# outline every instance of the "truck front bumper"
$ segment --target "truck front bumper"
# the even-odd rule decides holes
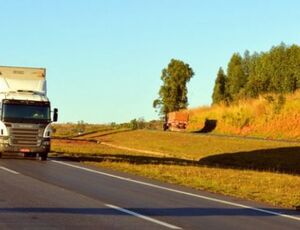
[[[1,138],[0,136],[0,152],[3,153],[7,154],[20,153],[26,154],[27,153],[48,153],[50,150],[50,139],[47,138],[43,139],[42,144],[39,146],[27,146],[11,145],[9,144],[9,140],[4,138]]]

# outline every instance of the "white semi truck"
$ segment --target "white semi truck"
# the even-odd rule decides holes
[[[36,68],[16,67],[0,66],[0,112],[1,116],[0,123],[0,158],[3,155],[11,155],[16,154],[31,157],[39,156],[40,160],[47,160],[48,154],[50,150],[50,140],[52,131],[51,126],[52,121],[57,121],[58,113],[57,109],[53,109],[53,119],[51,120],[51,109],[49,100],[46,95],[46,70],[43,68]]]

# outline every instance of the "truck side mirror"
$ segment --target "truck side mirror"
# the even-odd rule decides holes
[[[55,107],[53,116],[53,120],[55,123],[58,119],[58,109],[56,108]]]

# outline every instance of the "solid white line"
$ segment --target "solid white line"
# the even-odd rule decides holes
[[[15,171],[2,166],[0,166],[0,170],[1,169],[5,171],[9,172],[16,175],[21,174]]]
[[[171,229],[183,229],[174,225],[169,224],[165,222],[160,221],[146,216],[140,214],[117,206],[109,204],[105,204],[105,206],[106,206],[119,211],[136,217],[152,222],[157,224],[160,225],[164,226]]]
[[[182,191],[161,186],[149,183],[131,179],[106,173],[75,165],[59,161],[53,160],[51,161],[53,162],[71,167],[94,173],[114,178],[139,184],[159,189],[169,191],[176,193],[199,198],[206,200],[212,201],[236,207],[248,209],[263,213],[295,220],[300,221],[300,217],[298,217],[281,213],[267,210],[250,206],[244,205],[237,203],[209,197],[191,193]]]

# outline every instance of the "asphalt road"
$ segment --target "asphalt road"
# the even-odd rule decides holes
[[[228,229],[273,229],[300,229],[300,212],[277,208],[233,198],[162,183],[139,177],[109,170],[90,167],[79,163],[69,162],[50,159],[46,162],[22,159],[0,159],[0,229],[102,229]]]

